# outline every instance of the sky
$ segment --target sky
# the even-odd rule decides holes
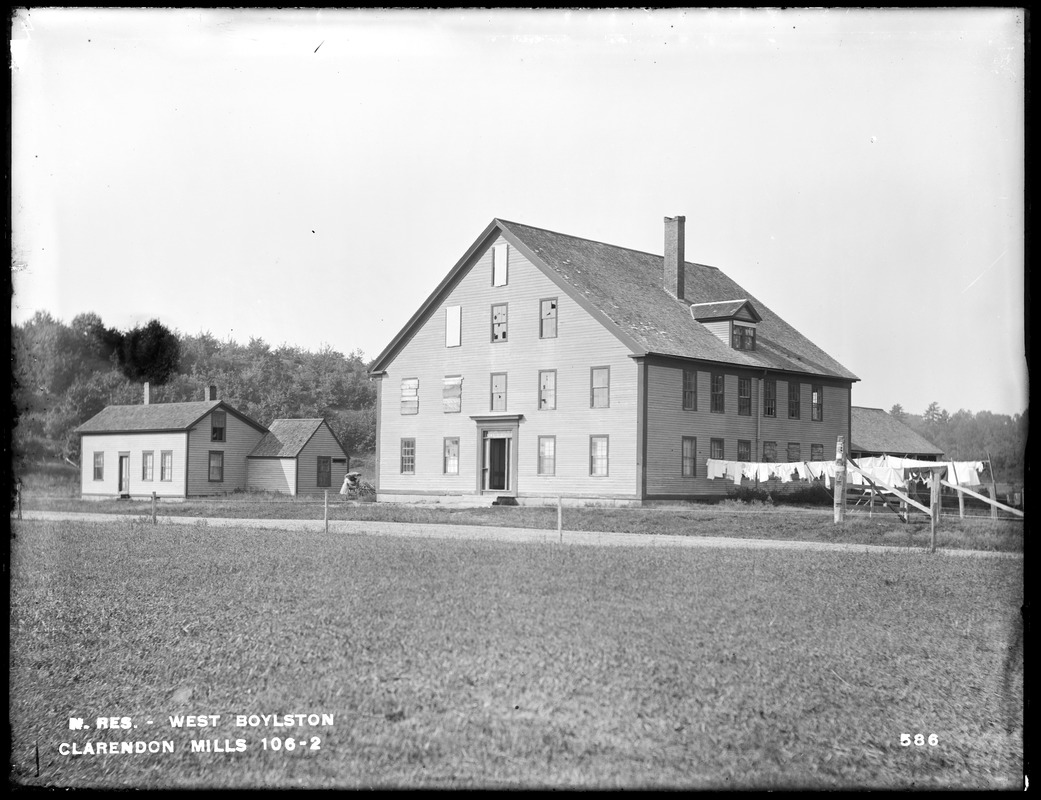
[[[657,254],[663,253],[664,216],[686,216],[686,260],[718,267],[855,374],[853,405],[921,412],[934,400],[947,409],[1019,414],[1027,407],[1024,308],[1024,12],[1016,9],[794,10],[128,10],[56,8],[17,11],[11,28],[13,325],[42,310],[66,322],[86,311],[123,330],[155,319],[184,334],[210,333],[219,339],[379,355],[494,217]]]

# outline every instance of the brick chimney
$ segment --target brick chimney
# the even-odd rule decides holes
[[[143,405],[150,405],[150,385],[147,381],[143,383]]]
[[[684,230],[685,216],[664,217],[665,228],[664,267],[664,289],[678,299],[684,299],[684,269],[685,259]]]

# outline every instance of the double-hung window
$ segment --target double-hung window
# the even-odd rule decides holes
[[[104,481],[104,451],[95,451],[93,454],[93,480],[98,481]]]
[[[697,374],[696,370],[690,369],[684,369],[682,373],[682,406],[683,410],[697,410]]]
[[[738,377],[738,415],[751,416],[751,377]]]
[[[223,482],[224,476],[224,451],[209,451],[209,461],[208,478],[209,482]]]
[[[724,375],[720,373],[711,373],[711,412],[716,413],[725,413],[725,403],[724,390],[725,384],[724,379]]]
[[[492,253],[492,280],[493,286],[505,286],[508,282],[508,261],[509,245],[504,243],[493,246]]]
[[[538,436],[538,454],[537,473],[540,475],[555,475],[555,436]]]
[[[774,441],[764,441],[762,446],[763,448],[763,462],[772,463],[777,462],[777,443]]]
[[[443,468],[443,473],[447,475],[459,475],[459,437],[444,437]]]
[[[800,419],[800,397],[801,387],[799,381],[788,381],[788,415],[789,419]]]
[[[696,477],[696,437],[686,437],[682,437],[681,450],[681,468],[683,477]]]
[[[607,408],[610,404],[610,367],[595,367],[591,369],[590,407],[595,408]]]
[[[609,440],[608,436],[590,436],[590,475],[596,477],[605,477],[609,474],[608,470],[609,462]]]
[[[226,412],[220,408],[211,412],[211,441],[216,442],[226,442]]]
[[[405,415],[413,415],[418,414],[419,409],[418,388],[419,378],[406,378],[401,381],[400,414]]]
[[[763,384],[763,416],[772,418],[776,417],[776,410],[777,406],[776,399],[776,379],[764,379]]]
[[[172,470],[173,452],[169,450],[165,451],[161,451],[160,481],[172,481]]]
[[[491,309],[491,341],[495,343],[507,341],[508,327],[508,303],[494,304]]]
[[[320,488],[326,488],[331,487],[331,476],[332,456],[317,456],[317,486]]]
[[[811,461],[824,461],[824,449],[822,444],[811,444]]]
[[[823,386],[814,384],[811,387],[811,421],[823,421]]]
[[[541,299],[540,306],[539,338],[556,338],[557,334],[557,322],[558,302],[557,298]]]
[[[446,376],[443,380],[443,413],[457,413],[461,411],[461,396],[462,376]]]
[[[737,461],[749,462],[752,460],[751,451],[751,440],[738,440],[737,445]]]
[[[402,438],[400,444],[400,470],[402,474],[415,474],[416,443],[414,438]]]
[[[490,410],[494,412],[505,412],[507,409],[507,373],[491,373],[491,385]]]
[[[557,374],[556,370],[544,370],[539,372],[539,403],[538,408],[541,410],[551,410],[556,408],[556,378]]]
[[[787,462],[796,462],[801,461],[801,448],[800,443],[790,442],[789,441],[787,451]]]
[[[142,481],[153,481],[154,469],[154,451],[143,451],[142,456]]]
[[[710,441],[710,457],[713,459],[723,459],[725,450],[724,445],[724,440],[720,438],[712,438]]]

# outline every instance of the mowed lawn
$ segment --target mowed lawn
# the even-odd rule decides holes
[[[627,548],[423,539],[122,523],[12,522],[10,711],[14,783],[58,787],[320,787],[1019,788],[1022,784],[1022,655],[1005,664],[1022,600],[1023,566],[1019,558],[667,548]],[[164,739],[175,742],[173,754],[60,755],[59,744]],[[300,729],[234,727],[234,714],[334,714],[334,724]],[[131,716],[137,730],[69,731],[70,717]],[[320,750],[264,751],[261,738],[320,736]],[[245,740],[244,753],[190,753],[191,739]],[[222,715],[216,728],[173,729],[166,718],[175,714]]]

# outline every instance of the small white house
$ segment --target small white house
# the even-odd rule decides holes
[[[266,435],[266,428],[216,397],[216,387],[210,387],[210,399],[197,402],[149,404],[147,388],[143,405],[109,406],[75,429],[81,438],[81,494],[84,499],[127,498],[148,498],[153,492],[160,498],[181,498],[219,494],[245,489],[247,482],[247,456]]]
[[[338,490],[349,468],[349,456],[325,420],[320,419],[278,419],[271,423],[269,431],[248,456],[248,488],[252,490],[278,492],[292,495],[321,493],[327,490]]]

